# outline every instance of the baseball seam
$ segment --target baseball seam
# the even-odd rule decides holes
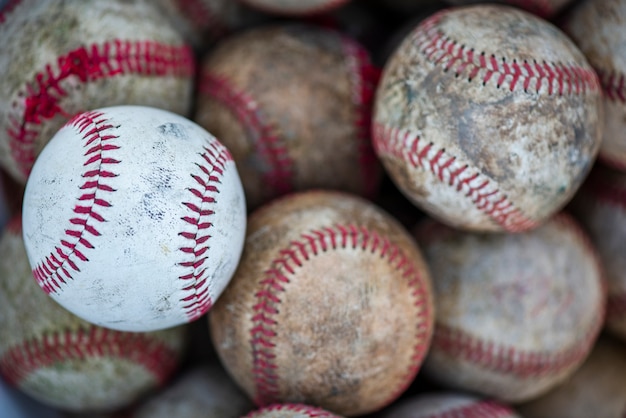
[[[512,345],[499,344],[470,334],[460,329],[436,323],[431,347],[439,350],[449,356],[462,359],[479,367],[499,373],[512,375],[522,378],[531,378],[558,373],[582,362],[591,349],[603,325],[605,314],[606,283],[602,278],[601,283],[602,287],[599,312],[594,315],[590,327],[583,336],[573,347],[554,352],[546,352],[526,350],[521,350]],[[569,216],[559,215],[552,219],[573,233],[592,257],[599,271],[603,270],[597,254],[588,238]]]
[[[280,397],[278,382],[277,365],[274,361],[276,356],[271,350],[276,346],[273,340],[278,334],[276,316],[279,312],[278,307],[281,302],[279,295],[290,281],[289,276],[295,274],[298,267],[302,267],[303,262],[326,251],[350,247],[374,254],[378,252],[381,258],[386,258],[389,263],[402,272],[402,277],[409,281],[409,286],[413,288],[412,295],[415,299],[414,304],[419,312],[420,323],[415,336],[417,341],[413,349],[411,365],[402,383],[390,396],[390,401],[406,390],[416,374],[427,349],[429,337],[429,329],[422,324],[427,323],[432,314],[429,310],[426,295],[418,269],[399,247],[377,233],[364,227],[349,224],[320,228],[302,234],[299,240],[291,242],[288,247],[279,251],[280,256],[273,260],[259,283],[260,289],[255,293],[256,303],[253,307],[252,327],[250,331],[250,342],[253,360],[252,371],[256,391],[255,402],[259,404],[266,404],[277,401]]]
[[[215,100],[231,112],[242,125],[250,137],[255,148],[264,161],[270,165],[270,170],[262,175],[272,191],[279,195],[287,194],[293,190],[293,163],[284,144],[278,133],[278,129],[270,123],[266,123],[260,112],[258,103],[250,96],[242,91],[237,90],[233,84],[227,77],[211,73],[210,71],[204,71],[200,83],[200,92]]]
[[[253,418],[259,416],[260,413],[269,412],[283,411],[296,412],[304,414],[308,417],[313,418],[339,418],[335,415],[330,413],[319,408],[309,406],[301,404],[273,404],[267,406],[263,408],[259,411],[254,411],[245,416],[244,418]]]
[[[119,136],[114,134],[118,127],[109,124],[103,113],[93,112],[78,114],[67,123],[65,127],[75,127],[83,137],[85,152],[84,172],[81,177],[84,181],[78,188],[81,194],[73,210],[74,216],[68,220],[70,225],[65,231],[65,238],[61,239],[52,252],[42,260],[38,262],[33,270],[34,277],[42,289],[49,294],[59,291],[67,281],[72,279],[73,272],[81,271],[77,264],[88,261],[85,251],[95,248],[89,239],[101,235],[97,228],[97,224],[106,221],[101,211],[113,205],[107,200],[106,194],[117,191],[107,183],[107,179],[119,176],[111,169],[121,162],[114,158],[115,152],[121,147],[114,142]]]
[[[16,99],[12,104],[7,131],[10,139],[9,143],[12,155],[23,175],[27,176],[35,159],[35,142],[39,134],[39,128],[45,121],[60,115],[68,118],[72,116],[63,109],[61,101],[69,95],[68,88],[62,85],[70,80],[86,83],[121,75],[136,74],[155,76],[190,77],[194,72],[194,58],[191,49],[186,46],[175,46],[149,41],[126,41],[116,40],[78,48],[58,57],[56,64],[47,64],[44,70],[38,72],[30,82],[18,92]]]
[[[183,202],[184,206],[192,212],[191,216],[185,216],[181,218],[191,229],[178,234],[189,241],[189,245],[178,249],[186,256],[192,256],[190,260],[178,263],[182,267],[192,271],[178,277],[185,283],[182,289],[185,293],[180,301],[190,321],[197,319],[209,310],[212,304],[209,289],[209,278],[211,271],[204,265],[208,257],[206,253],[210,248],[208,244],[210,239],[209,230],[212,225],[210,218],[215,212],[210,208],[218,202],[216,198],[219,193],[219,185],[226,169],[226,163],[232,159],[226,148],[213,139],[204,148],[204,152],[199,154],[201,158],[201,163],[195,163],[201,174],[190,174],[195,184],[187,189],[196,202]]]
[[[625,75],[615,70],[610,70],[608,71],[596,68],[596,71],[599,76],[601,85],[606,97],[612,101],[626,103],[626,84]]]
[[[427,19],[414,31],[412,38],[427,61],[434,65],[442,67],[444,72],[452,71],[457,77],[464,75],[470,82],[478,78],[485,85],[494,80],[497,88],[504,87],[508,82],[508,87],[511,92],[516,91],[516,87],[522,86],[524,92],[534,91],[538,94],[545,86],[549,95],[558,94],[583,94],[589,91],[599,91],[600,87],[598,77],[593,69],[570,64],[548,62],[544,60],[540,62],[514,59],[507,61],[506,57],[497,57],[493,54],[478,51],[446,36],[437,25],[450,11],[442,11]]]
[[[355,126],[359,146],[358,156],[363,178],[365,196],[372,198],[376,195],[378,183],[377,159],[372,147],[371,138],[371,129],[372,107],[376,87],[380,77],[380,70],[373,65],[370,61],[368,52],[362,47],[347,37],[342,37],[343,46],[348,66],[348,73],[352,86],[352,102],[356,111]]]
[[[229,32],[225,25],[217,17],[210,7],[210,2],[199,0],[177,0],[175,3],[180,13],[187,19],[188,19],[197,30],[208,31],[212,37],[217,38],[225,35]]]
[[[423,418],[505,418],[512,417],[512,412],[510,409],[491,401],[477,401],[470,404],[450,409],[440,413],[436,413]]]
[[[495,182],[460,160],[446,152],[445,148],[437,149],[432,142],[423,141],[419,136],[409,130],[396,128],[375,122],[373,139],[375,151],[382,156],[390,156],[410,163],[412,167],[427,170],[442,182],[462,193],[472,202],[475,207],[504,229],[510,232],[517,232],[533,228],[538,224],[523,214],[521,210],[516,208]]]
[[[285,14],[302,16],[305,15],[311,15],[324,13],[335,9],[348,2],[350,0],[330,0],[323,4],[315,6],[310,6],[309,8],[301,10],[286,10],[274,7],[267,4],[260,4],[254,1],[240,0],[243,3],[257,10],[270,14],[277,14],[281,15]]]
[[[0,359],[0,369],[7,381],[14,385],[18,385],[31,374],[42,368],[51,367],[58,363],[66,361],[85,360],[89,358],[106,357],[124,359],[142,366],[153,375],[159,384],[163,384],[174,370],[178,360],[178,354],[162,342],[144,333],[133,333],[121,332],[94,326],[76,331],[68,331],[45,334],[42,338],[28,340],[7,350]]]

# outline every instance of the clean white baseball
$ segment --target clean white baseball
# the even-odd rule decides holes
[[[166,328],[192,321],[207,312],[229,281],[238,263],[244,240],[246,219],[243,189],[229,151],[200,126],[176,114],[158,109],[135,106],[118,106],[78,114],[55,135],[37,160],[27,184],[23,207],[24,238],[29,259],[35,278],[44,291],[72,313],[94,324],[123,331],[149,331]]]

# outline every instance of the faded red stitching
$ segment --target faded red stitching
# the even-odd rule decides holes
[[[39,261],[33,270],[33,274],[37,282],[47,294],[57,292],[69,280],[73,279],[72,275],[81,269],[77,266],[81,262],[88,262],[86,251],[94,248],[93,244],[89,241],[91,237],[101,236],[96,226],[105,220],[101,212],[112,205],[107,199],[108,193],[116,191],[107,183],[107,179],[119,176],[111,170],[121,161],[111,157],[120,147],[113,141],[120,137],[114,134],[117,127],[110,124],[104,113],[94,112],[86,112],[77,115],[67,123],[65,127],[75,127],[83,136],[85,152],[84,173],[82,174],[83,182],[79,187],[81,194],[73,210],[74,217],[69,220],[70,226],[65,231],[65,236],[50,254],[43,261]]]
[[[191,77],[194,72],[194,60],[192,50],[186,46],[173,46],[150,41],[130,41],[116,40],[99,44],[94,44],[76,49],[58,58],[56,63],[46,65],[45,69],[36,74],[34,80],[27,84],[18,94],[17,99],[12,105],[12,113],[9,117],[9,126],[7,130],[9,136],[12,156],[25,176],[29,174],[35,159],[34,143],[39,134],[39,129],[44,122],[58,115],[71,117],[62,107],[61,100],[70,94],[62,84],[69,79],[86,83],[125,74],[139,74],[153,76]]]
[[[218,102],[229,110],[247,130],[260,156],[270,165],[271,169],[263,175],[265,183],[269,185],[271,190],[281,195],[291,192],[293,188],[293,164],[286,147],[277,133],[277,129],[264,121],[260,113],[258,104],[254,99],[242,91],[238,91],[235,87],[226,77],[205,71],[202,75],[200,86],[200,91]]]
[[[532,378],[557,373],[583,361],[591,349],[604,323],[606,308],[605,300],[606,292],[606,282],[602,276],[600,283],[602,288],[600,297],[601,305],[598,312],[594,317],[590,328],[581,340],[574,347],[556,352],[548,352],[524,350],[520,350],[515,347],[496,343],[476,337],[460,329],[436,323],[432,346],[452,357],[461,358],[480,367],[504,374],[511,374],[521,378]],[[554,217],[552,221],[571,231],[591,256],[599,272],[603,271],[601,262],[595,249],[587,236],[570,216],[561,213]]]
[[[192,23],[192,24],[196,29],[201,31],[208,30],[213,38],[217,38],[223,36],[229,32],[223,23],[217,17],[209,7],[210,2],[199,0],[177,0],[176,5],[181,14]]]
[[[196,164],[202,174],[191,174],[196,184],[188,190],[196,202],[183,202],[184,206],[192,212],[192,216],[185,216],[180,218],[190,226],[191,230],[181,232],[177,234],[189,240],[189,246],[183,247],[179,249],[185,256],[189,255],[194,256],[191,260],[179,263],[180,266],[192,269],[189,273],[179,276],[179,279],[185,281],[185,286],[182,290],[186,292],[186,296],[180,299],[189,319],[194,320],[206,313],[212,307],[212,302],[209,292],[209,284],[208,280],[211,273],[204,265],[208,257],[207,252],[210,248],[208,244],[210,237],[209,230],[213,224],[208,220],[215,212],[210,208],[217,203],[216,199],[227,162],[233,160],[227,149],[215,140],[211,140],[209,144],[204,147],[204,152],[200,154],[202,161]]]
[[[100,327],[91,327],[74,332],[69,330],[45,335],[40,339],[33,339],[25,341],[8,349],[0,359],[0,369],[9,383],[17,385],[31,374],[40,369],[52,366],[57,363],[67,361],[106,357],[124,359],[142,366],[153,375],[159,384],[163,384],[174,370],[178,360],[178,354],[162,342],[144,333],[134,333],[120,332]]]
[[[285,287],[290,281],[289,277],[310,258],[328,250],[350,247],[372,253],[377,253],[402,272],[402,276],[409,281],[421,321],[416,332],[417,343],[414,347],[411,366],[399,388],[390,396],[389,403],[403,393],[415,377],[428,346],[429,330],[422,324],[427,323],[432,314],[429,310],[427,302],[428,298],[422,285],[423,281],[418,269],[399,247],[377,233],[361,226],[353,225],[336,225],[310,231],[302,234],[299,241],[292,241],[288,247],[280,251],[280,256],[273,261],[260,282],[261,287],[255,295],[257,302],[253,307],[252,327],[250,331],[253,363],[252,372],[256,390],[255,402],[260,405],[276,402],[279,398],[277,367],[273,350],[275,346],[274,339],[278,335],[276,327],[280,292],[285,291]]]
[[[374,148],[379,155],[388,155],[408,162],[415,168],[421,168],[431,172],[442,182],[463,193],[473,202],[474,206],[507,231],[517,232],[533,228],[538,224],[527,217],[517,208],[513,204],[504,193],[500,191],[498,185],[475,169],[470,168],[468,164],[463,163],[454,156],[449,155],[444,149],[435,149],[433,142],[427,143],[409,130],[402,130],[375,122],[374,127]]]
[[[2,24],[6,22],[7,21],[7,17],[15,8],[18,5],[23,1],[21,0],[10,0],[0,10],[0,24]]]
[[[508,418],[513,416],[513,411],[509,408],[492,401],[477,401],[467,405],[453,408],[443,412],[426,416],[423,418]]]
[[[545,83],[549,94],[582,94],[601,90],[599,81],[594,69],[575,65],[533,60],[532,62],[525,60],[519,62],[515,59],[509,61],[504,57],[499,57],[482,52],[478,52],[457,41],[446,36],[437,25],[450,11],[444,10],[427,19],[414,32],[412,36],[421,52],[430,63],[443,67],[444,72],[452,71],[456,76],[465,75],[468,80],[481,79],[484,86],[495,79],[497,89],[509,81],[509,90],[514,91],[516,87],[521,86],[525,92],[533,89],[538,94]]]
[[[350,0],[330,0],[325,3],[317,6],[308,7],[308,9],[301,11],[289,11],[288,14],[291,15],[310,15],[322,13],[335,9],[348,2]],[[267,4],[258,4],[255,2],[251,2],[247,0],[240,0],[244,3],[253,8],[264,12],[270,14],[284,14],[287,12],[285,10],[278,7],[273,7]]]
[[[302,413],[311,418],[338,418],[340,417],[320,408],[313,407],[301,404],[273,404],[256,411],[251,412],[243,418],[253,418],[258,417],[267,412],[285,411]]]
[[[376,195],[378,184],[378,162],[371,143],[371,124],[372,108],[376,87],[380,77],[380,70],[371,63],[368,52],[358,44],[344,36],[342,41],[349,65],[349,73],[353,86],[352,101],[356,109],[357,117],[355,121],[359,143],[359,162],[364,180],[365,188],[365,196],[372,197]]]
[[[618,101],[622,103],[626,103],[626,84],[625,75],[614,70],[612,71],[606,71],[595,68],[599,76],[602,87],[606,97],[613,101]]]

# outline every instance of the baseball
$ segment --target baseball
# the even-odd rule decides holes
[[[322,409],[301,404],[274,404],[249,413],[243,418],[342,418],[336,415]]]
[[[524,231],[538,226],[569,201],[590,169],[598,150],[601,137],[601,92],[597,76],[575,45],[554,26],[525,12],[507,6],[481,5],[441,11],[424,20],[404,41],[386,64],[375,100],[373,130],[374,147],[389,175],[401,191],[418,206],[437,219],[457,228],[481,231]]]
[[[579,3],[567,17],[564,24],[564,29],[576,43],[598,73],[604,94],[604,133],[599,155],[602,161],[622,171],[626,171],[626,86],[625,82],[626,66],[626,0],[588,0]]]
[[[68,312],[44,294],[33,280],[22,237],[21,219],[18,215],[9,223],[0,240],[0,349],[0,372],[7,381],[37,400],[48,405],[65,410],[76,411],[111,411],[130,404],[151,390],[165,383],[177,367],[184,348],[185,329],[180,327],[152,333],[124,333],[95,326],[80,319]]]
[[[527,233],[499,235],[462,232],[434,222],[421,223],[417,233],[418,242],[423,249],[433,277],[436,313],[433,341],[424,368],[425,373],[446,386],[476,392],[508,402],[521,402],[539,396],[566,379],[579,367],[590,351],[603,324],[606,295],[599,262],[589,241],[571,217],[561,213],[539,228]]]
[[[204,61],[201,72],[196,119],[198,123],[217,136],[232,152],[240,173],[249,207],[255,208],[275,197],[297,190],[316,188],[332,188],[372,197],[378,192],[379,168],[371,143],[370,129],[371,109],[377,74],[365,49],[352,40],[336,32],[311,26],[289,25],[254,29],[223,41]]]
[[[250,217],[244,252],[238,269],[232,281],[209,315],[211,336],[220,359],[233,378],[258,405],[285,402],[312,404],[341,415],[360,415],[375,411],[394,401],[412,382],[428,349],[432,328],[433,310],[429,275],[419,250],[410,236],[395,220],[368,201],[339,192],[312,191],[289,195],[259,209]]]
[[[592,172],[589,178],[571,203],[572,210],[589,233],[592,241],[597,249],[605,270],[607,280],[608,296],[606,326],[611,332],[626,342],[626,255],[624,251],[626,244],[626,174],[610,170],[597,165]]]
[[[565,382],[543,396],[530,402],[518,406],[519,411],[527,418],[587,418],[591,417],[612,418],[622,418],[626,416],[626,347],[618,342],[602,336],[598,341],[588,358],[579,369]]]
[[[485,400],[468,395],[449,392],[433,393],[423,394],[405,399],[394,405],[383,413],[381,418],[499,418],[521,418],[513,410],[506,406],[491,400]]]
[[[315,14],[327,12],[346,4],[349,0],[239,0],[243,3],[268,13],[283,15],[298,16]]]
[[[571,2],[571,0],[496,0],[496,2],[508,4],[525,10],[543,18],[547,19],[555,15]],[[445,0],[447,3],[455,5],[467,5],[481,3],[485,2],[482,0]]]
[[[245,199],[235,165],[227,149],[210,134],[194,123],[178,115],[159,109],[134,106],[118,106],[81,113],[72,119],[54,136],[36,161],[26,187],[23,209],[24,237],[29,260],[36,280],[43,290],[72,313],[94,324],[122,331],[150,331],[179,325],[196,319],[208,311],[229,281],[238,263],[245,234]]]
[[[217,365],[202,365],[187,372],[177,381],[163,392],[156,395],[141,406],[132,414],[132,418],[162,418],[185,417],[224,418],[239,418],[252,409],[253,405],[239,389],[222,368]]]
[[[90,109],[121,104],[152,106],[183,114],[190,111],[194,65],[193,53],[152,2],[142,0],[131,2],[120,0],[101,1],[97,0],[21,0],[10,2],[0,13],[0,86],[0,163],[16,179],[24,184],[37,156],[46,143],[74,114]]]

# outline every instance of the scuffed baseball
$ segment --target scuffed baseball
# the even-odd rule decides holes
[[[315,405],[341,415],[359,415],[375,411],[394,401],[411,383],[420,367],[430,341],[433,310],[429,275],[419,250],[407,232],[391,217],[367,201],[344,193],[325,191],[310,191],[286,196],[257,210],[249,219],[245,248],[240,265],[232,281],[209,315],[211,336],[222,363],[240,386],[259,406],[279,402],[291,402]]]
[[[556,15],[568,5],[573,0],[496,0],[493,2],[506,4],[528,11],[542,18],[548,19]],[[448,3],[454,5],[469,5],[473,4],[484,3],[484,0],[444,0]]]
[[[491,400],[487,400],[464,394],[449,392],[444,392],[440,393],[431,393],[423,394],[404,399],[391,407],[382,414],[380,418],[497,418],[521,418],[509,407]]]
[[[571,208],[578,219],[586,228],[602,262],[607,280],[608,296],[606,326],[608,330],[626,342],[626,193],[626,173],[622,173],[605,168],[597,164],[590,176],[572,202]]]
[[[0,164],[18,181],[25,183],[36,157],[50,138],[76,113],[96,108],[123,104],[153,106],[185,115],[190,111],[194,65],[193,52],[151,1],[95,0],[20,0],[11,2],[0,14],[0,93]]]
[[[626,414],[626,346],[622,343],[604,337],[599,339],[592,352],[580,369],[562,384],[538,399],[518,406],[519,410],[525,418],[587,418],[591,417],[614,418],[623,418]]]
[[[167,328],[195,320],[208,311],[229,281],[238,263],[245,234],[245,199],[235,165],[227,149],[200,126],[176,114],[159,109],[135,106],[119,106],[90,111],[77,115],[60,130],[43,150],[34,167],[26,187],[23,211],[25,245],[34,276],[43,290],[72,313],[94,324],[124,331],[148,331]]]
[[[178,366],[185,343],[185,328],[179,327],[164,331],[145,333],[124,333],[95,326],[82,320],[68,312],[44,294],[33,280],[24,245],[21,228],[21,219],[19,215],[11,221],[0,240],[0,345],[0,371],[2,377],[22,391],[39,401],[53,407],[71,411],[110,411],[129,405],[151,390],[165,383]]]
[[[222,368],[217,365],[203,365],[187,372],[177,381],[163,392],[154,396],[132,414],[132,418],[238,418],[249,411],[253,405],[238,388]]]
[[[322,409],[301,404],[274,404],[249,413],[243,418],[342,418],[339,416],[331,413]]]
[[[577,47],[554,26],[525,12],[507,6],[481,5],[441,11],[424,20],[404,41],[386,64],[377,92],[374,109],[374,147],[389,175],[408,198],[437,219],[457,228],[481,231],[502,231],[517,232],[537,227],[569,201],[588,173],[597,153],[601,137],[601,90],[596,74]]]
[[[299,16],[316,14],[331,11],[345,4],[350,0],[240,0],[241,2],[250,6],[268,13],[276,14],[280,15]]]
[[[337,189],[371,197],[377,193],[380,171],[371,143],[370,127],[372,102],[378,72],[371,64],[367,51],[353,40],[331,30],[305,25],[282,25],[253,29],[222,41],[203,61],[195,120],[219,138],[232,152],[241,176],[249,208],[255,208],[275,197],[297,190],[316,188]]]
[[[494,235],[462,232],[431,221],[421,224],[417,231],[418,242],[423,249],[433,277],[436,310],[435,329],[432,345],[423,370],[435,380],[449,387],[471,391],[508,402],[521,402],[539,396],[562,382],[578,368],[590,351],[603,324],[606,296],[600,263],[587,237],[571,217],[561,214],[535,230],[521,234]]]
[[[626,171],[626,28],[626,0],[586,0],[578,3],[565,20],[564,29],[576,43],[598,73],[604,94],[604,133],[599,156],[602,161],[621,171]]]

